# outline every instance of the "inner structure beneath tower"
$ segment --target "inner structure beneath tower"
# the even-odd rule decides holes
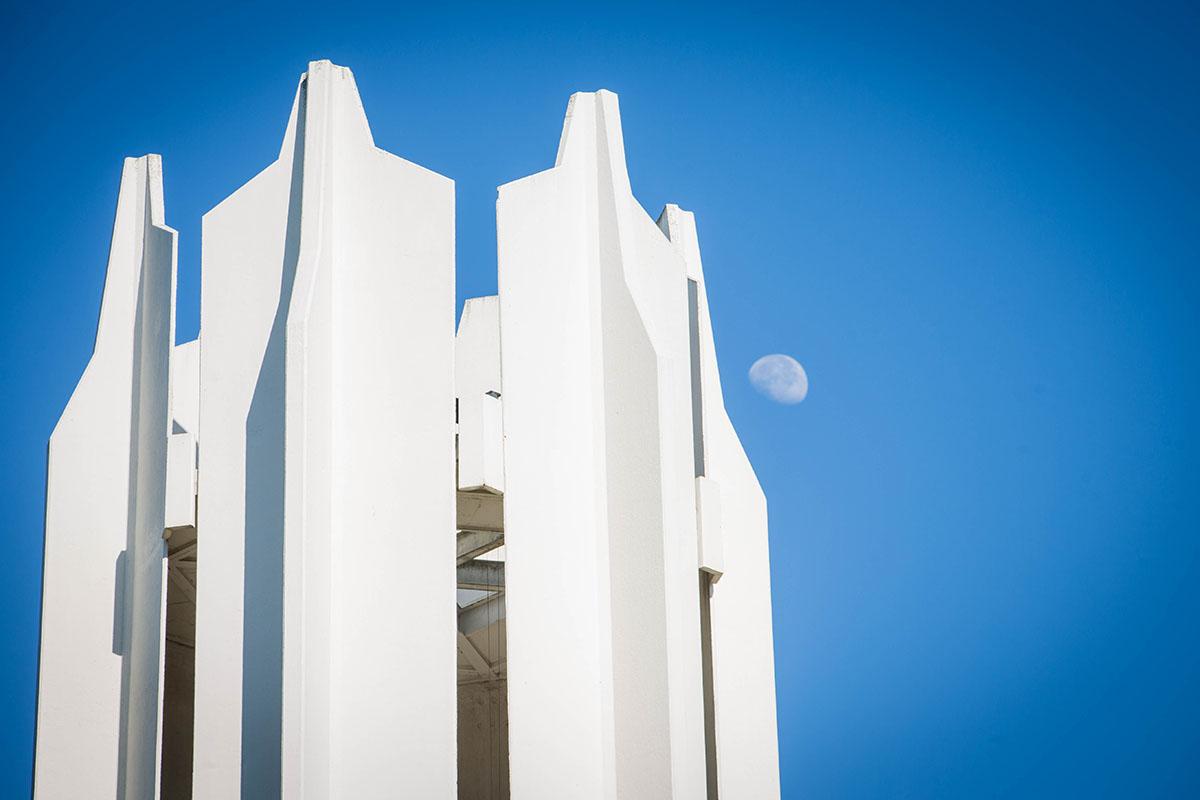
[[[503,497],[485,490],[458,493],[457,571],[458,796],[462,800],[506,800],[509,796],[506,643],[504,576],[505,556],[502,515]]]
[[[198,544],[195,527],[175,531],[168,541],[167,558],[165,649],[163,664],[161,774],[161,797],[165,800],[191,800],[192,790],[196,609]]]
[[[497,296],[467,299],[457,330],[455,348],[456,499],[457,699],[458,789],[459,800],[505,800],[509,799],[508,705],[504,514],[504,448],[500,358],[499,300]]]

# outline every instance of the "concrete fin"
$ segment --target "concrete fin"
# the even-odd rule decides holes
[[[723,408],[723,398],[702,262],[694,213],[683,209],[676,204],[665,204],[657,223],[685,264],[687,277],[697,284],[699,322],[701,339],[702,381],[707,403]]]
[[[711,616],[714,700],[718,775],[722,796],[779,797],[778,746],[775,734],[775,703],[772,637],[770,626],[747,625],[745,621],[770,619],[770,585],[766,505],[762,490],[724,406],[713,333],[694,214],[668,203],[657,223],[685,262],[688,280],[696,282],[706,477],[696,479],[702,565],[708,571],[724,574],[712,595]],[[718,543],[708,535],[715,529],[719,531]],[[719,550],[719,565],[712,557]]]
[[[113,338],[128,335],[136,308],[136,295],[148,229],[156,229],[173,236],[176,232],[164,225],[161,157],[155,153],[136,158],[128,157],[124,161],[96,336],[96,348]]]
[[[505,525],[512,528],[505,567],[512,572],[506,600],[516,609],[508,624],[510,752],[514,794],[531,791],[576,796],[697,796],[703,781],[703,731],[693,465],[689,416],[674,413],[672,398],[688,397],[686,286],[682,261],[633,196],[629,183],[618,98],[609,91],[575,94],[568,105],[554,170],[506,185],[498,203],[502,361],[505,390]],[[554,702],[578,708],[567,727],[550,732],[540,726],[539,710]],[[579,758],[559,758],[549,771],[542,755],[563,735],[571,737]],[[572,536],[564,536],[548,519],[571,518]],[[556,567],[568,559],[573,565],[569,590]],[[554,609],[537,602],[544,596],[563,596]],[[555,376],[556,393],[545,392],[546,374]],[[549,653],[540,641],[546,637],[561,643]],[[647,756],[651,751],[670,754],[660,761]]]
[[[454,451],[442,448],[453,436],[453,189],[449,180],[376,149],[352,73],[327,61],[311,62],[297,102],[292,162],[293,214],[298,220],[293,289],[286,303],[284,390],[282,785],[284,794],[361,796],[363,786],[386,783],[412,796],[449,796],[453,786],[454,697],[442,677],[454,673],[451,647],[453,609],[419,611],[442,587],[453,589],[450,532],[454,524]],[[382,608],[366,587],[384,579],[388,555],[413,565],[401,611]],[[409,680],[399,680],[383,654],[405,650]],[[383,721],[389,717],[422,720],[420,737]],[[420,518],[448,532],[443,540],[420,539]],[[379,713],[380,726],[349,725],[368,707]],[[397,534],[367,520],[408,520]],[[391,413],[397,421],[382,434],[375,421]],[[411,339],[425,342],[418,350],[397,345]]]
[[[284,158],[293,151],[302,103],[306,96],[311,97],[311,89],[318,86],[318,93],[336,88],[336,99],[330,111],[338,116],[339,123],[345,125],[369,144],[374,145],[373,138],[353,73],[349,68],[333,64],[328,59],[309,62],[307,71],[300,76],[297,86],[280,150],[280,158]],[[310,106],[306,110],[310,113],[315,110]],[[310,92],[305,92],[306,86]]]
[[[603,170],[605,176],[612,184],[616,196],[632,195],[627,169],[618,96],[613,92],[601,89],[595,92],[579,92],[571,96],[565,116],[555,166],[590,164],[594,168]]]
[[[300,102],[304,102],[303,119],[288,123],[292,137],[302,137],[296,150],[302,158],[300,244],[294,292],[289,310],[289,329],[298,312],[304,318],[312,302],[317,260],[328,243],[330,221],[328,217],[332,179],[331,173],[333,161],[348,148],[375,147],[353,75],[349,69],[323,60],[311,62],[302,80],[293,116],[297,117]]]
[[[163,605],[163,572],[167,437],[169,429],[169,363],[174,334],[175,232],[164,225],[161,161],[157,154],[124,160],[94,352],[50,440],[47,481],[46,534],[34,797],[94,796],[100,786],[109,797],[136,798],[155,796],[157,779]]]

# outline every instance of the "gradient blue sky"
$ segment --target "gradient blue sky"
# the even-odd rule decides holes
[[[354,69],[378,145],[457,180],[459,298],[495,292],[495,186],[552,165],[568,94],[603,87],[620,93],[633,189],[652,215],[670,201],[697,212],[727,403],[770,500],[781,766],[785,798],[1200,797],[1200,509],[1196,427],[1200,203],[1200,23],[1194,6],[1005,4],[989,9],[905,4],[714,8],[687,4],[520,6],[454,4],[454,11],[328,3],[17,7],[0,9],[4,124],[0,126],[0,492],[0,797],[24,796],[30,781],[39,604],[45,441],[91,351],[122,156],[163,154],[168,222],[180,231],[180,340],[197,334],[200,216],[275,158],[297,78],[310,58],[329,58]],[[789,352],[809,369],[810,395],[800,406],[778,406],[751,390],[745,372],[759,355]]]

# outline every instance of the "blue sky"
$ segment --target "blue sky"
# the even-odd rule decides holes
[[[454,4],[453,11],[336,4],[122,5],[118,8],[6,5],[0,13],[5,122],[0,128],[0,478],[0,797],[28,793],[32,747],[46,439],[91,351],[122,156],[162,153],[168,223],[180,230],[179,339],[198,330],[200,216],[275,158],[298,74],[316,57],[353,68],[379,145],[457,180],[459,299],[495,292],[495,186],[551,166],[569,93],[606,87],[620,93],[633,190],[653,215],[668,201],[696,211],[728,407],[770,500],[781,765],[785,798],[1200,797],[1199,468],[1196,436],[1200,202],[1200,20],[1194,6],[1001,4],[989,9],[914,4],[709,7],[683,4],[520,6]],[[746,370],[761,354],[790,353],[807,367],[811,391],[801,405],[775,405],[750,387]]]

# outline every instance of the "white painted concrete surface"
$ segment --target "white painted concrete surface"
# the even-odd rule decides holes
[[[616,96],[604,91],[571,97],[555,168],[500,187],[498,213],[502,356],[505,387],[507,595],[510,764],[514,798],[702,797],[705,776],[697,578],[698,553],[692,457],[685,262],[634,199],[629,186]]]
[[[499,302],[497,296],[467,299],[458,328],[455,349],[456,397],[458,428],[458,463],[457,484],[459,491],[486,491],[503,495],[504,483]]]
[[[724,408],[694,218],[673,205],[652,221],[631,194],[616,95],[605,91],[573,95],[552,169],[501,186],[497,205],[499,296],[469,299],[456,333],[454,322],[454,186],[450,180],[376,148],[351,71],[319,60],[301,77],[278,159],[204,216],[200,340],[174,346],[175,233],[164,225],[159,157],[125,161],[95,351],[50,440],[35,798],[155,798],[159,795],[226,798],[700,799],[769,800],[779,796],[766,501]],[[459,612],[459,587],[492,600]]]
[[[698,284],[703,412],[703,434],[706,474],[719,487],[723,575],[712,595],[713,639],[720,793],[722,800],[776,798],[780,795],[766,499],[724,407],[694,215],[669,204],[659,222],[686,261],[689,278]]]
[[[283,774],[285,796],[301,798],[454,798],[456,773],[455,591],[453,410],[454,380],[454,198],[452,181],[375,147],[350,70],[315,61],[308,71],[299,249],[286,329],[286,370]]]
[[[196,798],[269,795],[282,791],[289,797],[453,796],[455,771],[453,363],[454,359],[453,188],[451,181],[375,148],[350,71],[315,61],[301,82],[279,160],[206,216],[204,250],[200,525],[203,550],[197,636]]]
[[[45,554],[34,796],[48,799],[86,797],[148,798],[156,795],[163,600],[163,540],[168,422],[168,371],[174,332],[175,234],[164,222],[160,158],[153,155],[125,160],[94,352],[49,441]]]

